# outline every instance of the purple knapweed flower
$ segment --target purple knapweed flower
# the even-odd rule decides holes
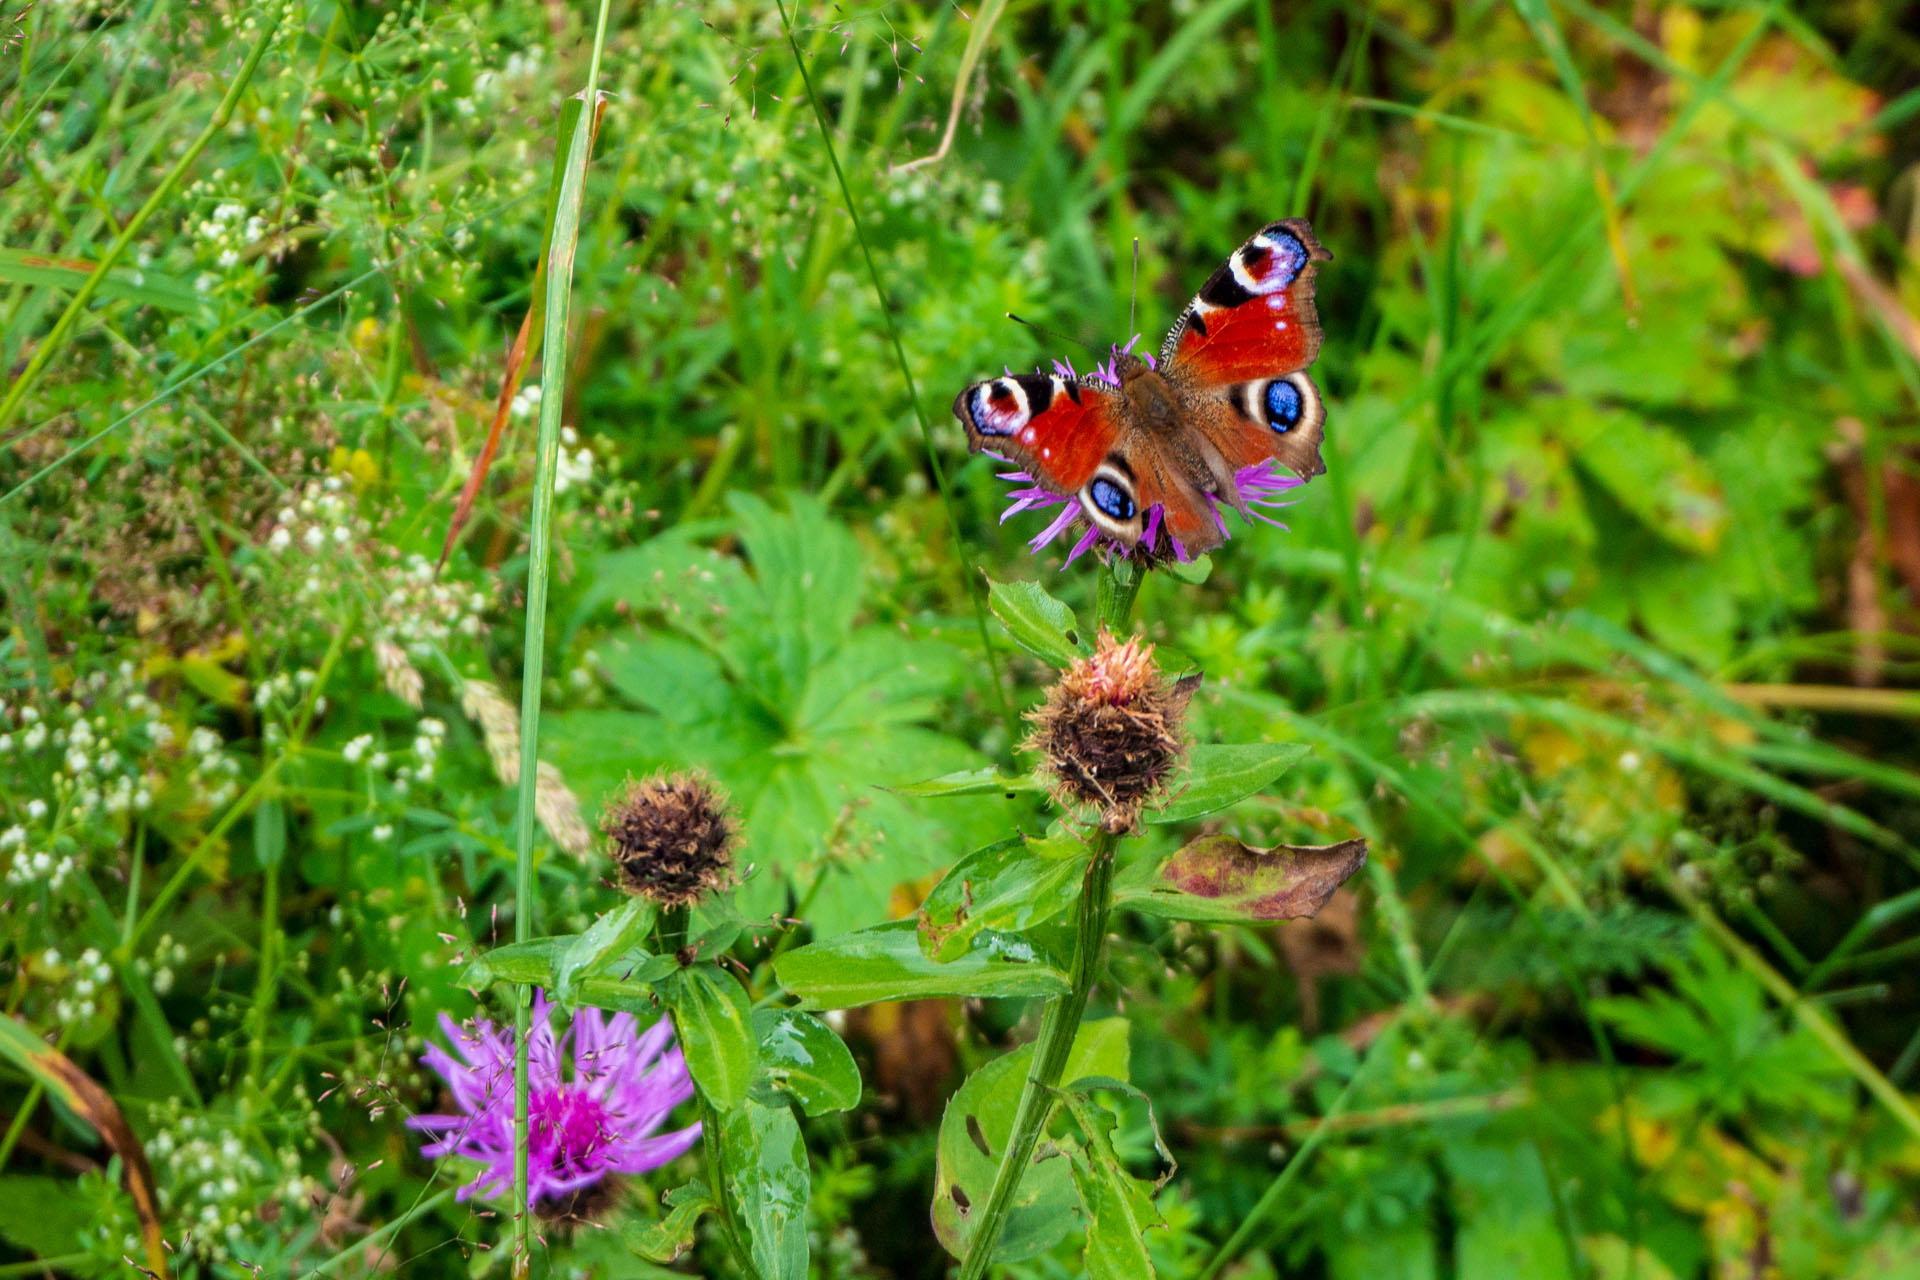
[[[1066,565],[1098,546],[1105,555],[1129,550],[1125,544],[1086,520],[1078,499],[1042,488],[1030,472],[1015,470],[996,475],[1017,485],[1008,494],[1013,500],[1000,516],[1000,524],[1025,510],[1055,511],[1053,520],[1028,542],[1034,555],[1081,522],[1087,524],[1067,554]],[[1245,515],[1284,530],[1289,528],[1258,508],[1289,506],[1280,496],[1306,483],[1270,459],[1236,471],[1235,482]],[[1169,529],[1162,540],[1163,506],[1156,503],[1147,510],[1138,547],[1151,556],[1170,557],[1184,563],[1193,558]],[[1103,382],[1117,389],[1122,383],[1116,366],[1120,357],[1131,353],[1139,335],[1123,346],[1115,346],[1109,358],[1085,375],[1077,374],[1068,360],[1054,359],[1053,372],[1060,377],[1089,382]],[[1231,537],[1223,512],[1236,506],[1231,500],[1208,494],[1209,511],[1224,540]],[[1151,369],[1158,366],[1151,353],[1139,353]],[[989,451],[988,455],[1012,466],[1013,460]]]
[[[582,1007],[563,1036],[555,1038],[544,993],[535,992],[529,1048],[528,1169],[529,1209],[565,1200],[615,1174],[638,1174],[661,1166],[689,1149],[701,1136],[699,1123],[665,1135],[656,1133],[675,1106],[693,1097],[693,1086],[668,1020],[663,1017],[642,1033],[633,1015]],[[447,1081],[457,1114],[414,1116],[406,1126],[436,1136],[421,1149],[431,1159],[452,1154],[481,1162],[484,1168],[455,1194],[461,1202],[477,1194],[495,1199],[511,1193],[514,1158],[514,1030],[481,1018],[465,1029],[443,1013],[439,1024],[459,1056],[430,1043],[422,1060]]]

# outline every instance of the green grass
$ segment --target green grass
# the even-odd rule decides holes
[[[1106,615],[1096,566],[1025,552],[1037,515],[997,523],[1005,491],[946,410],[966,382],[1067,354],[1005,312],[1093,344],[1159,334],[1210,270],[1265,221],[1305,215],[1336,257],[1319,272],[1328,465],[1277,530],[1241,528],[1203,575],[1148,574],[1135,614],[1167,669],[1207,673],[1188,725],[1197,742],[1306,743],[1309,761],[1210,821],[1254,846],[1368,838],[1371,863],[1317,923],[1204,925],[1117,912],[1083,1026],[1124,1018],[1127,1092],[1071,1093],[1028,1179],[1072,1198],[1005,1275],[1074,1276],[1142,1240],[1161,1276],[1709,1276],[1764,1252],[1780,1275],[1895,1274],[1920,1262],[1914,1162],[1920,995],[1910,975],[1920,854],[1915,723],[1920,379],[1910,157],[1920,119],[1912,7],[1721,5],[1266,3],[609,7],[604,30],[554,7],[224,9],[134,0],[0,13],[0,849],[3,1012],[106,1091],[144,1147],[173,1273],[356,1274],[381,1255],[413,1275],[502,1273],[648,1275],[632,1234],[671,1220],[693,1273],[928,1278],[948,1269],[928,1217],[960,1082],[1040,1033],[1041,998],[876,1006],[843,1024],[866,1094],[848,1113],[775,1091],[705,1106],[715,1141],[625,1186],[601,1230],[559,1228],[452,1198],[472,1170],[424,1160],[401,1118],[443,1106],[421,1054],[441,1015],[502,1019],[565,946],[592,991],[673,1011],[692,1056],[727,1050],[672,979],[623,987],[616,956],[570,942],[621,901],[593,823],[626,776],[699,766],[733,795],[752,875],[690,921],[708,983],[766,1014],[793,1004],[779,960],[907,912],[967,853],[1025,830],[1038,866],[1058,855],[1020,720],[1053,673],[987,610],[989,585],[1032,579],[1083,619]],[[0,1058],[0,1274],[104,1276],[149,1253],[132,1193],[42,1056]],[[469,521],[438,559],[530,312],[538,347]],[[798,1176],[805,1230],[760,1235],[734,1208]],[[997,923],[1055,958],[1073,954],[1066,899]],[[1175,850],[1193,822],[1121,842],[1120,873]],[[949,800],[882,789],[991,768]],[[572,95],[597,82],[609,99],[591,147]],[[693,1178],[732,1198],[716,1217],[680,1191]]]

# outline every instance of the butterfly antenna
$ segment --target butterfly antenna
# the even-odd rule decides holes
[[[1081,347],[1103,358],[1108,352],[1086,342],[1073,338],[1009,312],[1006,317],[1058,341]]]
[[[1134,331],[1137,302],[1140,240],[1136,235],[1133,241],[1133,269],[1127,332],[1131,335]]]

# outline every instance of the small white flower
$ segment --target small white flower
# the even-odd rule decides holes
[[[275,529],[269,539],[268,545],[272,551],[279,552],[286,551],[291,545],[292,541],[291,532],[283,526]]]
[[[393,837],[393,826],[386,824],[379,824],[372,829],[372,837],[377,842],[385,843]]]
[[[25,808],[30,819],[36,821],[44,819],[48,812],[48,807],[44,800],[36,797],[30,800]]]
[[[362,734],[350,740],[343,750],[343,757],[349,763],[357,764],[367,755],[373,744],[373,738],[371,734]]]

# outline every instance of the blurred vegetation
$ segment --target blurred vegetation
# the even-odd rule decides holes
[[[1920,1276],[1920,757],[1920,10],[1911,4],[1179,0],[1146,7],[1105,3],[803,5],[795,23],[885,295],[875,289],[775,10],[741,3],[616,8],[575,277],[545,719],[539,933],[579,932],[615,901],[588,828],[614,785],[668,763],[709,768],[746,814],[737,958],[767,999],[773,949],[911,912],[943,867],[1046,810],[1031,793],[930,803],[876,788],[1016,760],[1015,721],[1049,673],[975,618],[978,577],[1031,578],[1090,611],[1093,571],[1041,554],[944,406],[968,380],[1058,355],[1008,310],[1098,345],[1160,331],[1231,248],[1273,217],[1307,215],[1336,258],[1319,273],[1329,463],[1278,531],[1238,529],[1201,588],[1151,577],[1141,609],[1164,660],[1204,668],[1195,739],[1307,743],[1312,759],[1222,824],[1253,844],[1370,838],[1369,868],[1313,922],[1209,928],[1125,919],[1094,1005],[1131,1023],[1130,1071],[1178,1165],[1147,1238],[1160,1275],[1462,1277]],[[537,388],[512,398],[506,445],[443,572],[433,571],[531,298],[560,105],[582,80],[592,14],[577,7],[51,1],[0,6],[0,683],[0,972],[7,1013],[98,1081],[144,1147],[175,1272],[506,1274],[500,1221],[435,1196],[456,1175],[419,1159],[398,1118],[437,1106],[417,1053],[439,1013],[473,1014],[461,965],[513,931],[512,718]],[[815,1275],[926,1278],[946,1273],[927,1218],[940,1109],[964,1072],[1032,1036],[1031,1001],[883,1004],[845,1019],[867,1087],[860,1110],[806,1122]],[[0,1274],[109,1275],[148,1255],[121,1157],[21,1053],[0,1061]],[[617,1227],[654,1218],[685,1168],[631,1183],[608,1231],[552,1232],[537,1266],[573,1275],[645,1275]],[[1126,1101],[1114,1143],[1136,1173],[1159,1175],[1147,1106]],[[1079,1230],[1008,1273],[1079,1275]],[[710,1237],[682,1269],[729,1265]]]

